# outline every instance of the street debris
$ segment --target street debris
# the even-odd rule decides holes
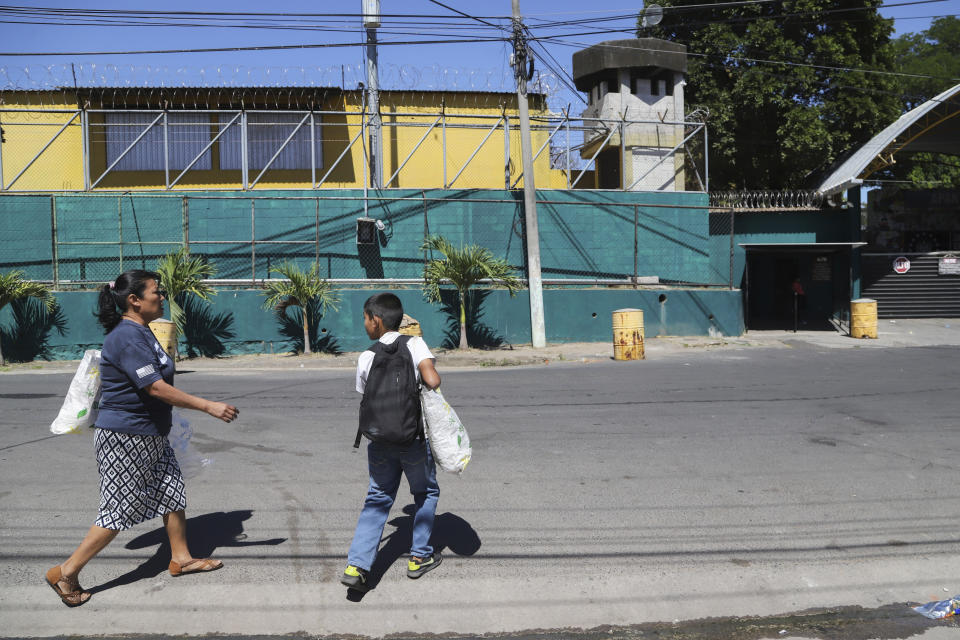
[[[930,602],[921,606],[913,607],[913,610],[928,618],[935,619],[939,619],[953,616],[960,613],[960,595],[956,595],[949,599]]]

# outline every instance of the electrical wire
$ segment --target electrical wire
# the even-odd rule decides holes
[[[183,49],[170,49],[122,51],[40,52],[0,52],[0,57],[32,57],[66,56],[131,55],[199,53],[254,51],[313,49],[366,46],[366,42],[346,42],[344,43],[331,43],[251,46],[241,47],[218,47]],[[505,39],[501,37],[493,38],[473,38],[411,41],[378,41],[378,46],[385,45],[413,45],[456,44],[486,42],[500,42]]]
[[[885,76],[932,79],[952,80],[952,78],[922,74],[912,74],[872,69],[803,63],[779,60],[772,60],[727,54],[723,54],[727,60],[739,62],[747,62],[763,64],[780,65],[791,67],[809,68],[832,71],[855,72]],[[589,43],[568,41],[555,37],[539,37],[537,41],[544,41],[563,46],[584,48],[591,46]],[[654,52],[661,52],[661,50],[641,47],[621,47],[617,45],[604,45],[609,47]],[[716,56],[722,54],[707,54],[688,51],[686,55],[698,57],[707,57]]]

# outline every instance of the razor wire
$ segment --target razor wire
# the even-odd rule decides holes
[[[321,66],[269,66],[223,65],[200,67],[168,65],[137,65],[89,63],[7,65],[0,67],[0,104],[4,93],[17,91],[50,92],[86,89],[135,90],[152,89],[284,88],[323,88],[353,90],[367,81],[366,67],[362,63]],[[412,92],[459,91],[513,93],[515,89],[513,74],[509,68],[467,68],[436,64],[427,66],[381,63],[378,68],[380,90]],[[537,71],[529,84],[529,91],[545,95],[549,103],[559,109],[563,106],[564,84],[555,73]]]
[[[822,208],[824,203],[824,196],[820,192],[801,190],[782,190],[778,191],[731,191],[711,192],[710,197],[710,206],[714,208],[729,208],[737,210],[766,211],[809,210],[816,210]]]

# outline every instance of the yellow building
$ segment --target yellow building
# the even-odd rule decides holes
[[[369,114],[364,114],[364,93],[333,88],[196,88],[127,87],[50,91],[7,91],[0,93],[0,120],[5,140],[0,147],[0,192],[354,188],[372,187],[369,164]],[[383,159],[382,188],[518,188],[523,186],[517,99],[512,93],[383,91],[380,95]],[[550,122],[544,95],[530,95],[532,134],[536,187],[565,188],[570,182],[564,171],[550,168],[550,137],[559,130]]]

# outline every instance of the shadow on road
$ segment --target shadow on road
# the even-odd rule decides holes
[[[187,537],[189,548],[194,557],[203,558],[212,556],[218,548],[269,545],[279,545],[287,540],[283,538],[276,538],[260,541],[247,541],[243,528],[243,522],[252,517],[253,510],[236,510],[238,511],[209,513],[187,519]],[[172,555],[165,527],[161,526],[132,540],[124,546],[128,549],[140,549],[160,545],[154,555],[134,569],[107,582],[89,589],[92,594],[154,577],[167,570]]]
[[[403,507],[404,515],[387,522],[396,529],[385,536],[368,577],[369,589],[375,588],[383,576],[396,561],[409,554],[412,539],[414,504]],[[481,541],[477,533],[467,521],[456,515],[448,512],[436,516],[431,541],[435,552],[449,551],[458,556],[473,556],[481,546]],[[359,602],[366,593],[352,589],[348,589],[347,600]]]

